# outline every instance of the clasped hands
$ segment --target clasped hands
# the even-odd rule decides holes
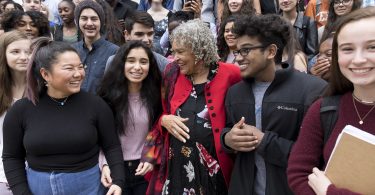
[[[225,144],[232,149],[236,151],[245,152],[249,152],[255,150],[255,149],[260,143],[264,135],[264,133],[255,127],[247,124],[245,123],[245,119],[246,118],[242,117],[225,136],[224,139]]]

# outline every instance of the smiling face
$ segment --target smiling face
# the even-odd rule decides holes
[[[48,87],[47,92],[49,96],[56,98],[64,98],[80,91],[81,84],[85,76],[85,73],[83,65],[77,53],[72,51],[67,51],[58,55],[55,63],[50,66],[52,70],[47,70],[43,68],[40,71],[41,74],[44,80],[48,83]]]
[[[187,46],[183,44],[178,43],[177,41],[173,41],[172,44],[172,48],[174,56],[174,60],[180,67],[180,71],[181,73],[186,75],[190,75],[194,74],[196,70],[199,65],[195,63],[196,59],[196,57],[193,52],[191,48],[192,47]]]
[[[225,25],[224,36],[225,42],[226,42],[228,46],[231,50],[235,50],[236,48],[237,41],[233,33],[232,32],[233,27],[234,23],[235,22],[229,22]]]
[[[38,28],[37,28],[35,23],[32,21],[31,17],[27,15],[23,15],[21,19],[17,22],[16,27],[16,29],[24,33],[28,38],[33,39],[39,36],[39,32]]]
[[[275,54],[270,53],[270,46],[263,46],[259,41],[257,37],[252,37],[245,35],[243,36],[237,37],[237,46],[238,50],[248,50],[248,53],[246,55],[238,54],[235,59],[237,63],[238,63],[240,67],[241,75],[244,78],[254,78],[258,81],[269,81],[269,78],[273,78],[275,71],[275,65],[270,62],[274,60]]]
[[[101,38],[100,33],[101,24],[100,19],[98,15],[94,10],[90,8],[85,8],[87,9],[83,9],[80,15],[79,20],[79,26],[81,31],[82,31],[85,38],[86,39],[88,39],[94,42],[95,41]]]
[[[11,70],[11,71],[18,72],[26,72],[28,63],[29,62],[31,41],[27,39],[25,39],[21,40],[15,41],[8,45],[5,52],[7,63],[7,64]]]
[[[229,10],[232,14],[235,13],[239,12],[241,9],[243,2],[243,0],[229,0],[228,3]]]
[[[58,8],[59,15],[65,24],[70,23],[74,21],[74,12],[73,8],[68,2],[64,1],[63,1],[59,3]]]
[[[143,48],[135,48],[131,49],[127,56],[125,60],[124,70],[124,74],[127,79],[129,82],[129,88],[138,89],[140,89],[142,82],[147,76],[149,72],[150,62],[148,56],[146,52]]]
[[[134,23],[133,27],[131,32],[125,31],[125,38],[127,41],[134,40],[142,41],[144,43],[149,47],[151,48],[152,46],[154,34],[154,29],[151,27],[149,27],[140,23]]]
[[[354,87],[364,88],[364,89],[368,88],[375,89],[375,28],[368,28],[369,24],[375,24],[375,17],[368,18],[363,19],[346,24],[341,30],[338,35],[337,41],[338,47],[338,62],[340,70],[347,79],[353,83]],[[362,29],[359,31],[352,29]]]
[[[282,11],[285,12],[295,11],[296,9],[297,4],[297,0],[279,0],[279,6]]]
[[[335,12],[337,16],[342,16],[349,13],[352,9],[353,5],[353,0],[335,0],[333,5],[334,11]]]

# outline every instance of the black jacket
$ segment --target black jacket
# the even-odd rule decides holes
[[[304,12],[299,12],[293,26],[295,30],[295,33],[296,37],[300,44],[303,51],[307,56],[308,60],[311,60],[318,52],[318,36],[317,27],[315,21],[308,17],[309,16],[304,16]]]
[[[318,78],[296,71],[290,65],[285,69],[276,71],[275,79],[268,88],[264,95],[262,107],[262,128],[265,133],[263,138],[256,150],[264,158],[266,169],[266,195],[285,195],[292,194],[288,186],[286,172],[288,157],[294,142],[297,138],[304,115],[313,101],[319,97],[325,88],[326,82]],[[241,81],[230,88],[227,93],[225,104],[227,112],[227,124],[221,135],[222,147],[226,152],[231,152],[230,148],[226,147],[223,142],[224,136],[243,115],[246,123],[255,126],[255,101],[252,89],[252,80],[248,81]],[[239,152],[237,154],[229,188],[229,195],[250,195],[254,194],[254,185],[256,170],[254,156],[254,152]]]

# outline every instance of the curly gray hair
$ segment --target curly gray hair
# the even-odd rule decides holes
[[[217,62],[219,59],[217,52],[217,48],[215,40],[210,30],[205,23],[198,19],[194,19],[180,25],[174,29],[170,38],[171,43],[175,42],[180,45],[191,47],[193,53],[196,57],[197,61],[199,60],[203,60],[204,66],[208,66],[212,63]]]

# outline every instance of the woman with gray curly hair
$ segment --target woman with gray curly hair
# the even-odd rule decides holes
[[[147,194],[227,194],[227,185],[229,181],[233,163],[229,155],[221,151],[220,134],[225,124],[224,100],[227,88],[241,80],[239,68],[235,65],[218,62],[217,47],[210,30],[201,20],[192,20],[178,26],[171,35],[171,39],[174,61],[166,67],[163,83],[163,114],[149,134],[143,151],[142,160],[143,164],[138,169],[153,170],[151,179]]]

